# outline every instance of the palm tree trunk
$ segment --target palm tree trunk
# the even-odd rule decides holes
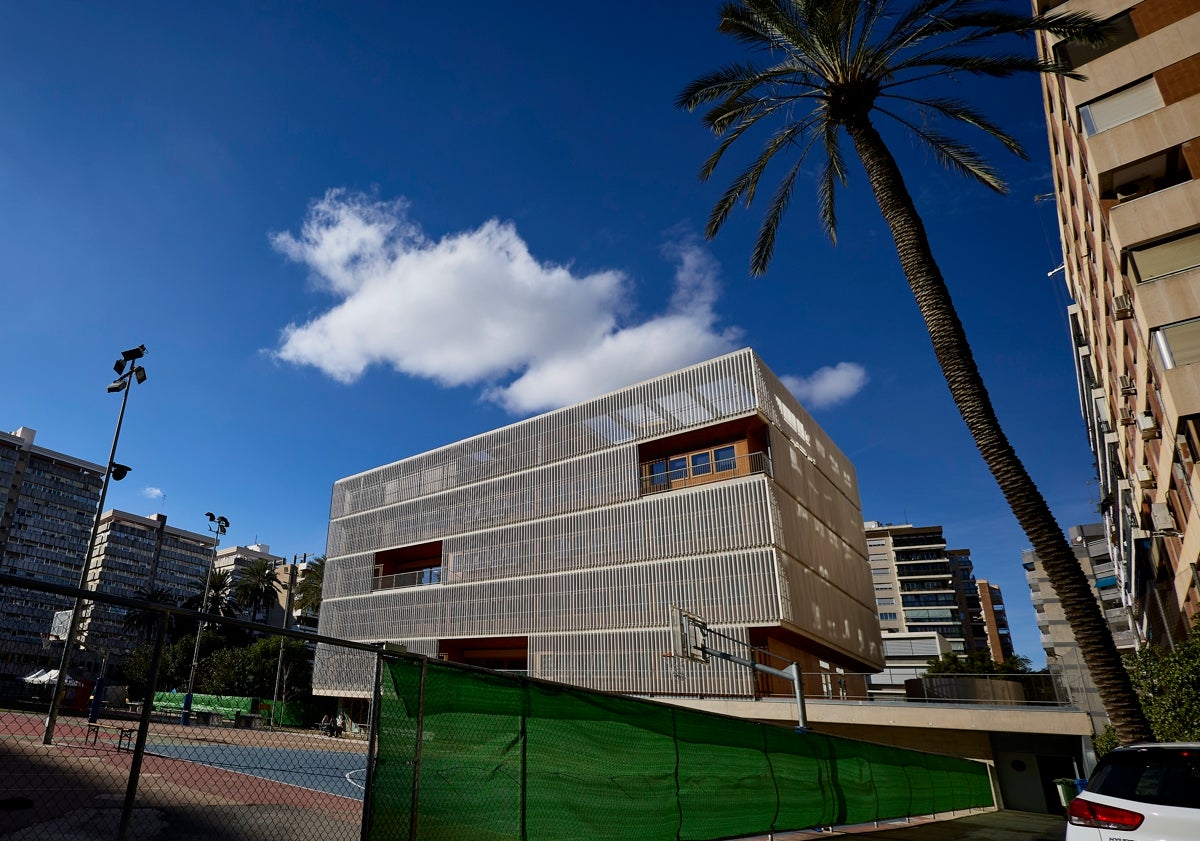
[[[864,165],[880,210],[892,233],[903,270],[924,319],[938,361],[953,398],[983,458],[1036,553],[1059,600],[1108,715],[1123,744],[1153,740],[1153,735],[1115,645],[1112,634],[1079,564],[1044,499],[1003,432],[943,278],[933,256],[924,227],[892,154],[865,115],[845,126]]]

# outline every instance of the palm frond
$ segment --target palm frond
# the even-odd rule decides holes
[[[773,116],[775,112],[792,104],[794,97],[767,102],[757,101],[752,109],[746,109],[749,113],[735,125],[725,130],[723,139],[716,149],[704,163],[699,174],[700,181],[705,181],[709,178],[725,153],[743,134],[765,118]]]
[[[932,51],[910,57],[893,65],[893,69],[896,74],[917,69],[935,68],[947,71],[963,71],[974,75],[1001,78],[1007,78],[1015,74],[1049,72],[1051,62],[1047,62],[1034,56],[1013,53],[1004,55],[983,55],[963,53],[947,53],[939,51]]]
[[[972,106],[962,100],[939,98],[911,98],[893,94],[883,94],[881,98],[894,99],[932,110],[947,118],[965,123],[979,129],[998,140],[1011,152],[1024,159],[1028,159],[1028,155],[1018,140]]]
[[[991,189],[1002,194],[1007,193],[1007,186],[1000,175],[986,160],[981,154],[964,143],[941,133],[923,128],[886,109],[878,108],[879,112],[894,119],[906,127],[919,139],[932,150],[936,159],[947,168],[974,179]]]
[[[835,208],[836,185],[839,181],[844,187],[847,181],[847,172],[839,141],[838,126],[829,121],[823,124],[822,138],[826,157],[818,182],[819,215],[823,226],[831,241],[836,245],[837,223]]]
[[[759,230],[751,256],[751,275],[762,276],[766,272],[774,251],[780,222],[789,204],[795,180],[802,168],[802,160],[797,160],[780,183],[773,195]]]
[[[711,212],[706,227],[706,237],[710,239],[716,235],[739,200],[748,206],[753,202],[759,180],[774,156],[785,146],[794,142],[808,131],[815,119],[811,115],[800,122],[786,125],[769,139],[757,157],[731,184]],[[812,146],[811,140],[801,151],[797,162],[802,164]]]
[[[751,64],[728,64],[698,77],[686,86],[676,97],[675,106],[681,109],[691,111],[702,105],[726,98],[735,98],[767,80],[762,77],[763,71]]]

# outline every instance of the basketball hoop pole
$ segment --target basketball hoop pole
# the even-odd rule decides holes
[[[708,662],[709,657],[715,657],[789,681],[793,684],[797,708],[798,730],[808,730],[807,718],[803,690],[802,675],[796,662],[792,662],[782,671],[754,661],[712,648],[708,643],[710,632],[707,622],[685,610],[671,606],[671,616],[675,631],[675,644],[678,650],[666,656],[681,657],[702,662]],[[746,644],[713,630],[712,635],[726,638],[741,645]],[[782,658],[768,652],[769,656]]]
[[[796,663],[792,663],[782,670],[778,669],[711,648],[705,645],[705,654],[750,668],[753,670],[775,676],[792,682],[794,689],[797,707],[798,729],[808,730],[806,711],[803,693],[801,674]]]

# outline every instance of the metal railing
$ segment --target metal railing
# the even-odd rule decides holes
[[[372,578],[372,591],[400,588],[407,588],[441,583],[441,566],[392,574]]]

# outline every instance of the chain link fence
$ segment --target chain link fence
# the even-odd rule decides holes
[[[338,699],[311,695],[313,650],[316,641],[377,658],[376,649],[193,612],[90,592],[80,605],[85,616],[99,603],[124,615],[125,639],[108,638],[102,652],[84,635],[54,717],[50,709],[64,642],[47,639],[33,647],[0,633],[0,838],[27,841],[82,838],[246,841],[352,841],[361,837],[364,793],[368,774],[370,698]],[[0,574],[5,597],[44,604],[47,593],[74,594],[75,590]]]
[[[592,841],[717,839],[989,807],[993,801],[987,767],[979,763],[782,728],[404,654],[369,646],[0,574],[4,597],[44,603],[47,595],[81,595],[82,612],[98,604],[121,611],[129,645],[98,651],[85,635],[60,704],[51,704],[63,642],[24,646],[0,633],[0,837],[17,841],[169,839],[173,841],[371,841],[533,841],[585,837]],[[336,685],[346,668],[364,678],[355,697],[312,695],[312,687]]]

